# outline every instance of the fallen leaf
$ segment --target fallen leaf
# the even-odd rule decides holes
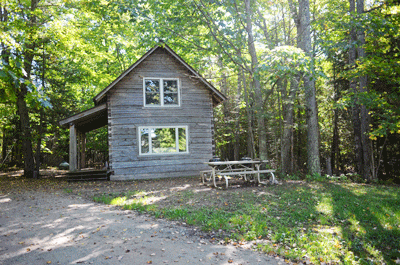
[[[152,261],[147,261],[147,264],[152,264]]]
[[[230,259],[229,258],[228,263],[233,263],[233,261],[234,260]]]

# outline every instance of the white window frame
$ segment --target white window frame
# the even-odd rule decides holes
[[[189,130],[187,125],[179,125],[175,126],[139,126],[138,128],[138,132],[137,136],[138,142],[139,154],[140,156],[157,155],[171,155],[188,154],[189,152]],[[163,128],[175,128],[175,134],[176,152],[160,153],[154,153],[152,149],[152,148],[151,134],[150,133],[151,129],[161,129]],[[149,131],[148,139],[149,145],[149,152],[147,153],[142,153],[141,144],[141,130],[143,129],[148,129]],[[179,128],[184,128],[186,133],[186,151],[182,152],[179,152]]]
[[[181,103],[180,94],[180,82],[179,78],[168,78],[150,77],[144,77],[143,80],[143,103],[144,107],[150,107],[154,108],[155,107],[168,107],[166,108],[175,107],[180,107]],[[160,82],[160,104],[156,105],[146,104],[146,95],[145,84],[146,80],[159,80]],[[164,105],[164,80],[176,80],[177,82],[177,90],[178,88],[177,94],[178,100],[178,104]]]

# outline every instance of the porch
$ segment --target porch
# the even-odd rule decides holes
[[[69,136],[70,140],[69,147],[69,175],[84,178],[84,174],[89,177],[91,173],[95,175],[105,171],[107,177],[109,180],[108,169],[108,161],[104,161],[104,170],[83,170],[86,165],[86,133],[97,129],[107,125],[108,123],[108,115],[106,102],[90,109],[84,111],[62,120],[59,123],[61,127],[69,128]]]

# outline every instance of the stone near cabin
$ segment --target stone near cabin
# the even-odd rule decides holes
[[[69,164],[65,161],[64,161],[60,163],[58,167],[59,167],[60,170],[68,170],[69,168]]]

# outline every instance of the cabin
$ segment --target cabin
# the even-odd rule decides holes
[[[226,97],[200,75],[169,47],[165,44],[160,44],[152,48],[97,95],[93,99],[95,107],[59,121],[61,126],[69,128],[70,132],[69,163],[71,172],[78,172],[85,167],[85,134],[89,131],[108,125],[108,142],[109,148],[108,171],[113,173],[110,180],[144,179],[189,176],[198,175],[200,171],[208,168],[203,163],[210,160],[215,152],[213,116],[213,108],[224,101]]]

